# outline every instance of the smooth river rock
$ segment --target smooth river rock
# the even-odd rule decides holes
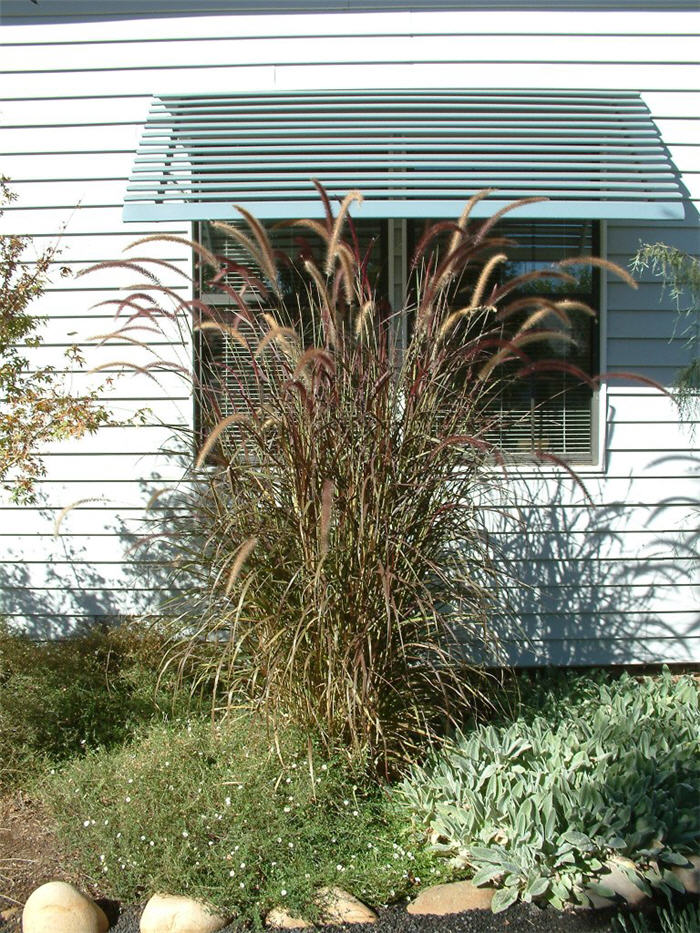
[[[408,913],[419,915],[429,914],[434,915],[445,915],[470,910],[490,910],[494,892],[493,888],[477,887],[469,881],[463,881],[436,885],[424,889],[407,907]]]
[[[351,894],[338,887],[327,887],[319,890],[316,900],[322,912],[323,921],[330,924],[337,923],[355,924],[363,923],[367,924],[377,922],[377,914]]]
[[[227,918],[219,914],[211,912],[201,903],[188,897],[165,894],[155,894],[148,901],[140,919],[140,933],[216,933],[227,925]]]
[[[675,866],[671,869],[683,885],[687,893],[695,895],[700,895],[700,856],[696,855],[689,856],[688,866]]]
[[[22,915],[22,933],[106,933],[110,925],[106,916],[97,904],[71,884],[59,881],[53,881],[42,885],[33,891],[25,903]]]
[[[310,929],[312,925],[300,917],[296,917],[291,914],[284,908],[274,907],[268,914],[265,920],[265,926],[277,929]]]

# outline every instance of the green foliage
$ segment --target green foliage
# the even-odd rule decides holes
[[[158,685],[157,661],[164,646],[155,636],[124,626],[108,632],[97,631],[57,641],[37,642],[24,635],[13,633],[0,623],[0,746],[3,750],[0,771],[0,787],[15,785],[41,768],[83,753],[90,748],[115,745],[128,738],[137,724],[170,712],[170,696],[166,684]]]
[[[681,335],[685,337],[692,354],[691,362],[678,373],[676,383],[678,404],[682,416],[688,420],[692,418],[700,391],[700,358],[698,351],[700,344],[700,261],[686,252],[663,243],[647,244],[641,245],[632,261],[632,269],[637,272],[650,269],[654,275],[662,279],[676,305],[682,329]]]
[[[55,815],[61,837],[80,859],[83,870],[100,879],[100,888],[129,903],[160,890],[197,897],[256,923],[274,904],[314,916],[313,899],[319,887],[336,884],[375,906],[400,897],[428,879],[440,879],[445,869],[412,838],[406,819],[378,786],[342,761],[323,758],[305,742],[297,743],[289,732],[275,742],[262,723],[243,717],[217,725],[199,720],[152,726],[124,749],[91,753],[49,778],[43,792]]]
[[[283,724],[287,719],[320,738],[328,752],[347,748],[352,756],[369,755],[383,771],[412,754],[449,723],[459,722],[482,686],[475,673],[481,662],[499,655],[489,621],[499,597],[502,573],[488,524],[508,499],[498,436],[500,395],[513,379],[547,372],[547,360],[531,364],[528,348],[544,341],[570,342],[571,313],[586,313],[581,303],[550,295],[549,282],[577,283],[566,267],[536,270],[504,284],[499,277],[504,241],[491,233],[498,216],[478,224],[468,221],[476,196],[456,223],[443,223],[427,231],[418,247],[414,295],[393,314],[378,298],[347,215],[353,192],[334,216],[326,198],[326,220],[296,222],[307,243],[298,256],[280,256],[272,247],[267,230],[243,211],[248,229],[217,223],[251,259],[247,267],[224,261],[195,242],[192,247],[233,306],[224,314],[198,301],[194,325],[200,340],[228,340],[230,362],[214,359],[203,383],[194,384],[200,396],[211,395],[209,432],[189,484],[184,519],[166,528],[179,588],[187,590],[180,602],[167,608],[173,645],[164,663],[176,668],[208,643],[218,645],[218,657],[202,666],[202,677],[217,680],[222,707],[249,705]],[[135,314],[123,321],[131,340],[137,326],[153,327],[192,314],[192,304],[162,307],[172,291],[150,287],[140,291]],[[406,347],[397,338],[404,320],[414,322]],[[148,262],[114,263],[142,274]],[[285,290],[291,267],[299,285]],[[569,366],[573,383],[589,378]],[[244,283],[240,288],[225,283],[228,274]],[[567,366],[558,359],[552,367],[558,374]],[[528,293],[540,281],[543,294]],[[588,257],[577,264],[602,262]]]
[[[0,240],[0,404],[0,487],[9,492],[15,502],[32,501],[35,495],[35,483],[45,472],[39,449],[50,442],[91,433],[108,420],[108,412],[99,404],[96,390],[83,396],[76,396],[69,392],[62,373],[51,365],[33,369],[25,353],[42,345],[38,330],[41,320],[28,312],[29,304],[44,293],[50,268],[57,255],[56,247],[50,247],[33,262],[26,262],[24,256],[30,241],[27,237],[1,235]],[[8,187],[6,178],[0,175],[0,213],[16,197]],[[65,351],[67,369],[83,363],[78,348],[74,346]],[[60,274],[70,274],[66,268]]]
[[[630,914],[626,916],[616,918],[614,927],[617,933],[696,933],[700,928],[700,907],[696,904],[688,904],[682,907],[671,906],[659,910],[656,914],[649,916],[642,914]]]
[[[545,900],[559,907],[572,898],[585,902],[582,890],[587,880],[599,873],[605,860],[614,854],[630,859],[637,865],[637,884],[669,893],[680,886],[669,867],[683,863],[700,836],[696,792],[700,775],[700,707],[697,683],[689,675],[676,679],[666,670],[661,677],[636,680],[627,675],[607,685],[582,678],[581,690],[569,693],[569,703],[550,704],[544,717],[539,710],[524,714],[510,724],[483,726],[458,738],[425,767],[413,769],[400,788],[400,797],[430,834],[434,850],[474,870],[476,884],[498,883],[493,910],[502,910],[515,900]]]

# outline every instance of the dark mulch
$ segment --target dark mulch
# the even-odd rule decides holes
[[[412,916],[401,906],[392,907],[379,912],[379,920],[376,924],[326,925],[315,928],[321,933],[521,933],[615,933],[612,920],[618,911],[609,909],[597,911],[587,910],[560,912],[550,908],[540,908],[534,905],[518,903],[503,913],[495,915],[489,911],[475,910],[447,916]],[[139,933],[139,920],[142,908],[133,906],[126,909],[118,917],[113,913],[110,918],[114,924],[109,933]],[[232,924],[224,928],[221,933],[247,933],[253,928]],[[115,906],[101,902],[109,915]]]
[[[326,925],[315,927],[316,933],[618,933],[619,927],[613,924],[613,919],[618,913],[617,909],[591,910],[580,909],[562,912],[529,904],[518,903],[497,916],[486,910],[475,910],[447,916],[416,916],[408,914],[403,906],[396,906],[379,911],[379,918],[376,924]],[[118,904],[100,899],[100,903],[111,921],[110,933],[139,933],[139,922],[143,905],[121,908]],[[4,925],[0,922],[0,933],[20,933],[19,915]],[[222,929],[221,933],[251,933],[252,927],[232,923]]]
[[[548,909],[541,909],[532,905],[518,904],[501,914],[495,915],[489,911],[475,910],[448,916],[429,916],[419,917],[408,914],[402,907],[393,907],[380,912],[378,922],[372,925],[362,924],[324,926],[315,928],[326,933],[403,933],[520,933],[612,933],[611,918],[614,911],[595,912],[591,911],[562,913]],[[139,933],[140,908],[133,907],[124,911],[109,933]],[[241,927],[231,923],[221,933],[241,933]]]

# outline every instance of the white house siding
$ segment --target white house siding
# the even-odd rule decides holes
[[[133,238],[155,232],[189,235],[188,225],[124,225],[120,203],[152,94],[319,88],[431,87],[565,89],[624,89],[642,92],[695,204],[700,198],[700,100],[697,55],[700,14],[696,11],[563,12],[555,2],[548,11],[499,10],[172,17],[42,23],[40,8],[34,23],[3,25],[0,82],[0,171],[10,176],[20,199],[3,220],[3,232],[30,234],[41,248],[64,226],[62,262],[76,271],[96,261],[114,259]],[[592,509],[567,477],[531,480],[538,503],[528,515],[527,532],[502,534],[504,556],[532,588],[513,586],[509,600],[531,642],[519,635],[508,644],[520,663],[551,661],[574,663],[700,660],[697,527],[698,462],[690,429],[679,424],[670,400],[624,378],[611,382],[603,402],[605,450],[600,469],[584,471]],[[65,631],[74,624],[155,606],[152,584],[158,583],[157,553],[148,567],[124,558],[129,530],[140,521],[150,492],[180,475],[181,465],[163,450],[173,426],[191,424],[192,403],[176,376],[162,376],[159,385],[141,375],[119,377],[104,396],[120,418],[149,405],[167,427],[113,427],[82,441],[47,450],[47,475],[40,485],[40,506],[20,509],[5,503],[0,516],[0,579],[4,613],[40,635]],[[689,353],[675,333],[673,308],[656,281],[647,276],[636,293],[612,280],[608,284],[603,367],[609,370],[633,370],[670,386]],[[36,358],[58,362],[66,345],[110,330],[110,311],[95,304],[115,297],[130,278],[103,272],[89,279],[58,279],[33,310],[49,316],[46,347]],[[641,241],[662,240],[695,251],[698,225],[691,217],[685,224],[644,226],[609,221],[606,230],[608,256],[625,266]],[[143,357],[143,351],[127,346],[86,349],[89,365]],[[191,260],[186,249],[169,243],[158,254],[189,270]],[[86,499],[65,516],[59,537],[53,535],[55,519],[66,505]],[[75,387],[94,383],[96,376],[75,375]]]

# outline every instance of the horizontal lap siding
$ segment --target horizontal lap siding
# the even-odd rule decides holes
[[[700,15],[690,12],[581,13],[479,12],[290,16],[211,16],[99,23],[81,22],[4,27],[0,80],[0,171],[11,176],[20,199],[2,221],[3,232],[31,234],[41,249],[65,223],[61,261],[76,271],[119,256],[130,241],[153,231],[189,236],[188,225],[131,226],[121,223],[121,200],[152,94],[315,88],[434,87],[566,89],[628,89],[642,92],[695,204],[700,198],[700,135],[697,49]],[[700,658],[698,638],[698,559],[691,504],[697,500],[698,465],[689,428],[678,425],[673,404],[666,398],[625,377],[611,380],[605,398],[606,446],[604,469],[581,470],[595,508],[569,479],[521,477],[535,495],[525,533],[513,530],[493,537],[516,575],[531,587],[511,586],[504,595],[524,630],[518,635],[501,619],[501,635],[511,655],[524,663],[550,661],[590,663]],[[99,390],[124,426],[107,429],[98,436],[48,450],[38,507],[0,509],[0,568],[5,612],[37,633],[56,634],[75,622],[157,607],[154,591],[170,589],[161,553],[132,550],[150,493],[180,477],[189,442],[170,439],[174,429],[191,423],[192,405],[185,387],[175,373],[161,373],[157,382],[134,372]],[[673,304],[648,273],[637,292],[609,279],[605,368],[634,371],[670,385],[688,353],[674,326]],[[78,279],[56,279],[33,310],[50,316],[45,349],[34,354],[32,364],[51,362],[61,369],[64,348],[111,330],[111,307],[129,276],[104,272]],[[644,227],[609,222],[607,240],[609,257],[625,266],[641,240],[662,240],[692,251],[698,240],[693,223]],[[145,360],[144,350],[122,345],[86,350],[91,365]],[[189,250],[177,244],[148,245],[148,252],[189,270]],[[130,415],[147,406],[165,427],[157,429],[129,424]],[[103,383],[110,369],[71,377],[78,390]],[[153,340],[155,350],[171,357],[177,350],[171,329]],[[71,503],[78,503],[62,520],[59,537],[54,536],[55,521]]]

